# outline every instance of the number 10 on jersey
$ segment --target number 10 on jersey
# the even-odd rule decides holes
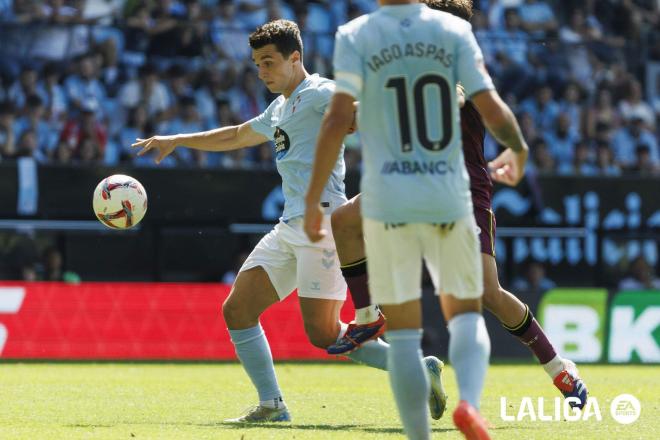
[[[413,117],[416,128],[417,140],[422,147],[431,151],[440,151],[448,146],[452,138],[452,96],[449,82],[443,77],[436,74],[425,74],[414,81],[410,90],[407,77],[401,76],[391,77],[387,82],[385,88],[394,90],[395,94],[400,136],[401,147],[403,152],[412,152],[411,117]],[[442,139],[432,141],[429,137],[426,118],[427,114],[427,108],[424,92],[426,87],[436,86],[439,90],[440,100],[440,115],[442,130]],[[408,93],[412,93],[414,107],[412,116],[409,107]]]

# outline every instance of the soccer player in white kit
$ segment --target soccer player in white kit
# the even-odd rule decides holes
[[[421,355],[421,273],[424,260],[437,290],[450,334],[449,357],[456,373],[461,400],[453,415],[454,423],[468,439],[488,440],[487,426],[478,411],[490,350],[490,342],[481,311],[482,267],[467,174],[463,156],[456,84],[460,81],[494,137],[518,153],[509,165],[523,173],[527,154],[527,147],[512,112],[500,99],[484,66],[483,57],[468,23],[447,13],[433,10],[413,0],[381,0],[381,8],[374,13],[360,17],[339,28],[336,35],[334,65],[337,88],[319,133],[314,169],[306,199],[305,230],[312,241],[323,239],[328,232],[321,223],[320,197],[333,163],[341,150],[341,141],[351,121],[344,113],[359,99],[358,123],[363,141],[364,169],[361,182],[363,223],[371,294],[388,319],[388,367],[391,385],[406,435],[411,439],[430,439],[429,419],[422,415],[429,387]]]
[[[160,162],[179,145],[206,151],[226,151],[260,144],[269,140],[274,140],[277,168],[282,177],[285,205],[283,215],[274,229],[259,242],[240,270],[230,294],[223,305],[223,314],[239,359],[258,392],[260,402],[241,417],[228,420],[235,422],[259,422],[290,421],[290,415],[277,382],[271,352],[259,320],[260,314],[271,305],[283,299],[297,287],[302,315],[307,335],[313,345],[325,349],[343,335],[347,326],[339,321],[339,312],[345,298],[347,288],[340,270],[333,239],[330,235],[315,243],[310,242],[303,231],[304,195],[312,169],[315,142],[325,110],[334,92],[334,81],[306,73],[302,61],[303,48],[299,30],[295,23],[285,20],[277,20],[259,27],[250,37],[253,56],[260,78],[272,93],[281,93],[261,115],[240,125],[220,128],[204,132],[138,139],[133,146],[142,148],[138,155],[153,150],[158,152],[155,162]],[[322,223],[329,229],[331,212],[346,202],[343,183],[345,170],[344,160],[337,156],[319,198],[324,211]],[[385,371],[388,345],[381,340],[373,340],[349,355],[351,359]],[[354,111],[352,106],[348,115],[353,118]]]

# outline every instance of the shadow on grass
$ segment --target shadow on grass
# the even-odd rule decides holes
[[[63,425],[63,427],[68,428],[113,428],[117,426],[116,424],[87,424],[81,423],[79,424],[71,424]]]
[[[275,423],[253,424],[245,424],[237,423],[221,422],[214,425],[226,427],[233,429],[259,429],[263,428],[272,429],[279,429],[323,431],[340,431],[344,430],[359,431],[367,433],[394,434],[403,434],[403,429],[400,427],[374,427],[366,425],[356,424],[340,424],[336,425],[330,424],[287,424]],[[432,432],[446,432],[455,431],[455,427],[447,428],[433,427]]]
[[[238,430],[264,429],[285,430],[324,431],[359,431],[367,433],[384,434],[403,434],[403,429],[400,427],[375,427],[367,425],[357,424],[294,424],[277,422],[253,424],[245,423],[221,422],[198,423],[184,422],[163,422],[161,423],[147,423],[147,424],[166,425],[184,425],[202,427],[223,427]],[[70,424],[62,426],[69,428],[109,428],[116,427],[118,424],[108,425],[104,424],[84,424]],[[524,429],[532,429],[526,426],[510,425],[491,426],[488,431],[501,431],[513,429],[519,430]],[[453,426],[449,427],[432,427],[432,433],[445,433],[457,431]],[[144,422],[133,423],[129,422],[123,422],[118,425],[125,424],[145,424]]]
[[[346,430],[361,431],[367,433],[396,434],[403,434],[403,429],[400,427],[377,427],[361,424],[306,424],[272,423],[252,424],[224,422],[217,422],[219,423],[207,424],[201,426],[221,426],[233,429],[260,429],[265,428],[269,429],[290,430],[304,430],[337,431]],[[489,430],[494,431],[503,431],[513,429],[530,429],[530,427],[519,426],[511,424],[511,425],[490,426]],[[457,431],[456,427],[450,426],[445,427],[432,427],[432,432],[439,433]]]

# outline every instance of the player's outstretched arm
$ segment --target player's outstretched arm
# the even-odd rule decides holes
[[[268,140],[265,136],[255,131],[251,127],[247,122],[237,126],[230,126],[196,133],[182,134],[163,136],[153,136],[147,139],[136,139],[136,142],[132,144],[132,147],[141,149],[137,154],[141,156],[152,150],[158,151],[154,162],[159,163],[166,157],[173,152],[177,146],[183,146],[199,150],[208,151],[226,151],[238,149],[259,144]]]
[[[513,113],[495,90],[487,90],[475,94],[471,99],[482,117],[485,125],[498,142],[508,148],[495,159],[488,164],[491,169],[491,176],[495,181],[512,186],[517,185],[523,177],[528,154],[528,147],[523,137],[519,126]]]
[[[344,137],[354,123],[354,97],[344,93],[335,93],[323,119],[317,140],[314,163],[309,187],[306,196],[305,231],[312,243],[321,240],[328,232],[321,230],[321,223],[323,215],[320,205],[321,195],[339,155]]]

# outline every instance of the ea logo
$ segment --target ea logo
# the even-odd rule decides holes
[[[638,399],[632,395],[628,394],[621,394],[614,398],[611,403],[610,412],[615,421],[621,424],[630,424],[634,422],[639,418],[641,411],[641,405]]]

